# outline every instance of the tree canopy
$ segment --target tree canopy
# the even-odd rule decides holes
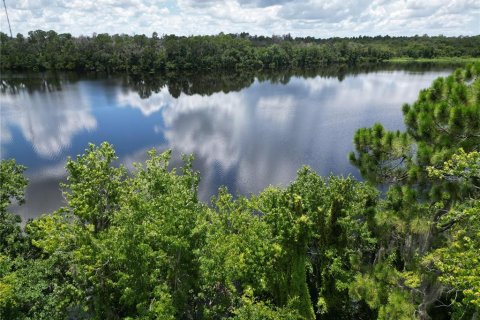
[[[322,67],[333,64],[357,65],[368,62],[375,63],[395,57],[421,58],[456,57],[480,57],[480,36],[460,37],[435,36],[393,37],[389,36],[317,39],[309,37],[303,38],[293,38],[289,35],[268,37],[245,34],[220,34],[212,36],[186,36],[164,35],[160,37],[155,32],[150,38],[144,35],[106,34],[97,34],[75,37],[67,33],[60,34],[53,31],[34,30],[25,35],[19,34],[13,39],[0,32],[0,70],[26,70],[30,71],[63,70],[145,73],[154,73],[158,71],[193,70],[249,70],[291,68],[309,68]]]

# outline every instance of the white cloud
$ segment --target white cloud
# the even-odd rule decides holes
[[[14,33],[40,29],[47,30],[52,29],[58,32],[69,32],[75,35],[107,32],[112,34],[116,33],[139,34],[144,33],[148,35],[155,31],[161,34],[176,34],[180,35],[229,33],[247,32],[266,35],[290,33],[295,36],[313,36],[320,37],[386,34],[395,35],[408,35],[421,34],[470,35],[480,33],[480,2],[476,0],[375,0],[371,1],[333,0],[288,1],[282,0],[98,0],[24,0],[18,1],[6,0]],[[6,19],[1,19],[1,30],[5,33],[8,29]]]

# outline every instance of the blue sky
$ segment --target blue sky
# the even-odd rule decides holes
[[[52,29],[58,32],[69,32],[75,35],[90,35],[94,32],[103,33],[150,34],[155,31],[159,34],[175,34],[179,35],[232,33],[247,32],[260,35],[278,35],[290,33],[294,36],[330,37],[336,36],[381,35],[424,35],[473,35],[480,34],[480,0],[372,0],[310,0],[298,1],[276,0],[105,0],[5,0],[8,8],[13,33],[26,33],[31,30],[41,29],[48,30]],[[1,31],[8,33],[8,26],[3,9],[0,15]]]

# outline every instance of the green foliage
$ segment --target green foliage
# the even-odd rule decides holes
[[[354,140],[357,152],[350,155],[351,162],[358,166],[364,177],[378,184],[387,183],[389,187],[385,198],[381,203],[376,217],[380,247],[368,277],[357,278],[358,288],[351,288],[358,296],[377,309],[380,317],[403,317],[393,311],[387,310],[392,292],[398,292],[394,298],[400,306],[405,297],[416,306],[416,315],[422,318],[434,313],[435,308],[443,308],[450,312],[462,310],[471,316],[478,300],[478,281],[475,276],[478,272],[476,256],[478,252],[478,243],[474,239],[478,238],[479,189],[480,111],[479,91],[480,87],[479,64],[456,70],[451,76],[435,80],[430,88],[421,91],[417,100],[411,105],[404,105],[403,110],[406,127],[405,133],[386,131],[379,123],[373,127],[357,131]],[[397,280],[383,288],[377,286],[384,268],[397,275]],[[391,262],[385,265],[385,257],[391,257]],[[374,267],[383,264],[383,268]]]
[[[129,175],[124,168],[115,166],[116,155],[111,145],[104,143],[100,146],[89,145],[84,154],[67,161],[68,182],[62,185],[67,202],[67,207],[29,222],[19,236],[26,245],[19,258],[7,250],[0,258],[1,315],[17,318],[66,318],[72,315],[79,318],[112,319],[120,317],[206,319],[238,318],[315,319],[315,313],[348,315],[353,310],[347,307],[348,287],[365,256],[371,253],[376,241],[371,236],[377,193],[374,189],[351,179],[335,178],[323,179],[307,168],[300,170],[296,181],[285,189],[271,187],[250,199],[239,197],[235,199],[223,188],[208,206],[197,201],[198,174],[192,170],[192,158],[186,158],[181,173],[169,168],[170,152],[158,153],[152,149],[145,164],[136,164],[133,172]]]
[[[461,300],[464,304],[464,306],[457,304],[458,307],[469,308],[480,308],[480,263],[478,254],[480,250],[480,200],[476,200],[456,207],[450,211],[446,218],[457,220],[455,225],[452,229],[450,242],[448,246],[437,249],[429,255],[425,257],[425,263],[433,265],[441,273],[439,280],[456,291],[461,293]]]
[[[2,204],[0,216],[0,318],[11,319],[48,319],[66,317],[65,304],[69,301],[68,288],[68,275],[62,255],[53,256],[47,258],[41,254],[31,245],[35,240],[34,234],[30,232],[35,224],[41,224],[45,221],[56,219],[54,215],[38,219],[28,224],[23,233],[19,225],[20,221],[19,217],[7,212],[8,206],[14,198],[20,204],[24,202],[24,191],[27,181],[23,175],[25,167],[18,165],[12,160],[5,160],[0,163],[1,194]],[[51,227],[44,236],[49,237],[48,242],[55,246],[62,246],[63,238]]]
[[[237,320],[255,320],[259,319],[270,320],[301,320],[306,318],[301,317],[298,313],[291,309],[287,307],[279,308],[268,304],[261,301],[257,302],[248,297],[243,297],[242,299],[243,305],[239,308],[234,311],[234,316],[228,319]]]
[[[311,230],[311,220],[303,209],[301,202],[301,195],[296,194],[290,190],[282,190],[273,188],[269,188],[262,192],[258,198],[252,200],[256,209],[270,227],[272,235],[277,246],[281,248],[279,256],[274,263],[274,268],[275,272],[270,275],[270,284],[274,302],[280,306],[292,305],[303,316],[307,319],[314,319],[314,312],[306,280],[307,247],[312,235]]]
[[[265,221],[255,213],[247,199],[241,198],[234,200],[231,195],[227,193],[226,189],[221,189],[218,196],[212,199],[213,207],[199,222],[197,228],[204,236],[204,246],[197,251],[197,255],[200,262],[200,267],[202,283],[202,291],[200,295],[205,305],[209,306],[205,311],[205,315],[211,318],[229,314],[229,309],[242,303],[240,298],[246,291],[257,297],[268,294],[268,279],[274,271],[273,261],[282,249],[274,243],[271,232]]]
[[[193,302],[192,295],[198,284],[198,265],[194,252],[201,242],[194,229],[197,221],[203,214],[203,206],[197,200],[198,175],[191,169],[191,159],[186,159],[180,176],[175,169],[168,170],[170,152],[159,154],[153,149],[145,165],[137,165],[133,177],[125,182],[128,192],[120,210],[115,215],[112,226],[105,235],[105,251],[101,261],[110,262],[109,270],[113,271],[112,286],[119,294],[118,301],[113,302],[127,307],[130,313],[151,314],[150,303],[154,300],[159,310],[175,310],[171,314],[178,316],[187,316],[191,311],[189,307]],[[167,301],[171,301],[171,305],[168,309]],[[115,255],[111,257],[112,249]],[[155,316],[164,316],[162,313]]]
[[[3,319],[51,319],[66,318],[69,314],[68,309],[73,310],[74,302],[71,293],[68,272],[63,261],[58,256],[45,259],[40,258],[24,260],[25,259],[16,259],[10,262],[11,264],[7,274],[0,278],[0,286],[2,293],[0,297],[0,316]],[[73,307],[67,309],[70,304]]]
[[[65,189],[64,195],[73,214],[79,218],[86,225],[92,226],[95,232],[100,232],[109,226],[114,212],[118,210],[121,193],[122,180],[124,180],[125,173],[125,169],[121,167],[116,168],[111,165],[117,158],[112,146],[104,142],[101,147],[97,148],[91,143],[84,156],[78,156],[76,162],[68,158],[66,168],[69,174],[67,179],[68,183],[61,186]]]
[[[314,288],[316,307],[316,313],[321,314],[325,317],[337,318],[350,316],[356,313],[358,305],[353,305],[349,302],[348,287],[356,272],[365,260],[374,252],[376,240],[372,233],[375,223],[373,219],[377,202],[377,191],[372,187],[357,182],[351,178],[346,179],[334,177],[325,180],[308,169],[304,169],[299,172],[297,180],[287,189],[293,196],[304,213],[310,219],[310,240],[308,244],[308,263],[311,269],[309,277],[310,286]]]
[[[452,57],[480,57],[480,36],[466,37],[393,37],[387,36],[348,38],[315,39],[310,37],[293,39],[290,35],[269,37],[244,34],[220,34],[213,36],[185,36],[165,35],[160,37],[155,33],[150,37],[143,35],[121,35],[97,34],[75,37],[67,33],[58,34],[54,31],[37,30],[28,32],[27,36],[19,34],[14,38],[10,38],[4,33],[0,33],[0,69],[37,71],[50,70],[69,70],[111,72],[126,71],[134,74],[178,70],[205,70],[209,69],[248,70],[288,68],[309,68],[329,65],[333,63],[353,65],[369,62],[379,62],[395,57],[425,58]]]
[[[381,320],[394,319],[405,320],[409,320],[415,318],[415,310],[414,306],[410,303],[409,299],[408,294],[400,291],[395,291],[390,294],[388,298],[388,302],[379,309],[378,319]]]
[[[24,170],[25,172],[26,167],[19,165],[13,160],[3,160],[0,164],[0,183],[1,187],[0,192],[0,214],[6,213],[9,205],[11,204],[12,200],[16,200],[21,205],[24,201],[25,193],[24,195],[25,188],[27,184],[27,179],[23,175]]]
[[[414,151],[412,149],[411,140],[406,133],[394,132],[389,132],[385,130],[381,124],[377,123],[371,128],[363,128],[358,130],[354,137],[354,142],[359,155],[357,156],[352,152],[350,155],[351,162],[359,168],[362,175],[370,181],[376,183],[391,182],[395,183],[406,179],[408,175],[405,169],[412,161]]]
[[[433,167],[428,167],[427,170],[430,176],[436,178],[452,180],[461,180],[464,182],[468,182],[475,185],[479,182],[475,180],[480,177],[480,152],[474,151],[467,153],[461,148],[454,154],[451,159],[444,162],[443,167],[440,169]]]
[[[138,165],[132,176],[127,176],[124,168],[112,166],[116,156],[111,145],[105,143],[98,147],[90,145],[85,154],[67,162],[68,179],[64,187],[68,206],[52,214],[38,218],[27,224],[25,228],[25,239],[30,244],[22,258],[2,255],[1,289],[4,294],[0,304],[2,313],[9,318],[66,318],[71,314],[78,318],[111,319],[119,317],[168,318],[184,317],[191,318],[194,312],[193,295],[196,291],[198,270],[194,251],[200,242],[194,231],[198,217],[203,211],[203,206],[196,199],[198,176],[191,168],[191,159],[186,159],[181,175],[167,169],[170,153],[158,154],[152,151],[145,167]]]
[[[22,175],[26,168],[16,163],[15,160],[3,160],[0,164],[0,250],[0,255],[4,254],[14,255],[19,253],[22,249],[24,243],[23,242],[19,225],[21,218],[7,211],[13,200],[14,201],[21,205],[24,201],[25,193],[25,188],[27,184],[27,179]]]
[[[414,319],[416,311],[414,300],[406,288],[418,290],[420,286],[420,281],[419,276],[411,272],[398,272],[394,266],[396,255],[390,255],[380,262],[375,264],[369,273],[359,273],[355,276],[355,280],[350,283],[349,291],[353,299],[362,300],[366,302],[371,309],[378,310],[377,319]]]
[[[429,167],[429,174],[435,178],[452,180],[466,185],[471,192],[469,199],[456,204],[444,215],[440,221],[442,229],[451,228],[449,236],[449,246],[440,247],[424,258],[424,265],[435,268],[440,272],[439,280],[461,296],[459,300],[453,302],[458,312],[463,313],[480,309],[480,261],[478,255],[480,251],[480,153],[476,151],[468,153],[460,149],[451,159],[445,162],[441,168]]]

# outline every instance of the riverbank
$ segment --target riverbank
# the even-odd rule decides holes
[[[386,62],[395,63],[462,63],[460,64],[469,63],[475,63],[480,62],[480,58],[476,57],[447,57],[425,58],[420,58],[400,57],[397,57],[386,60]]]

